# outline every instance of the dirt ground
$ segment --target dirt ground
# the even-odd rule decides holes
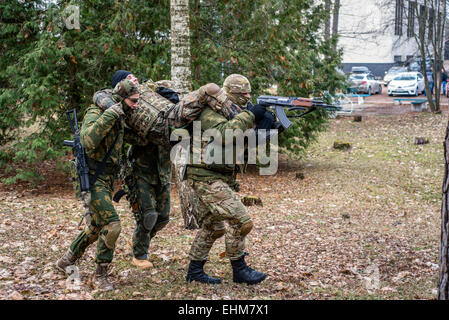
[[[188,252],[196,231],[184,230],[176,188],[173,184],[171,222],[153,240],[150,247],[150,258],[154,268],[140,270],[132,265],[130,245],[134,224],[132,215],[124,198],[116,207],[122,221],[122,232],[118,241],[111,276],[117,290],[105,293],[91,289],[89,278],[94,269],[95,246],[90,247],[79,263],[80,282],[71,283],[52,266],[80,231],[78,225],[81,206],[74,198],[65,174],[53,171],[52,163],[43,164],[46,178],[40,185],[0,186],[0,299],[272,299],[434,299],[438,270],[438,255],[440,227],[441,184],[443,179],[444,161],[442,144],[447,123],[447,112],[444,107],[442,114],[412,113],[407,105],[397,106],[383,102],[383,106],[366,106],[362,122],[354,122],[351,117],[332,119],[328,129],[310,149],[306,158],[301,161],[281,160],[276,176],[259,176],[257,168],[251,168],[247,174],[239,177],[241,188],[239,195],[260,196],[264,205],[247,207],[256,225],[247,240],[248,264],[268,274],[267,280],[256,286],[233,284],[230,265],[224,256],[224,241],[220,238],[212,250],[205,272],[223,279],[223,284],[211,286],[185,282]],[[334,141],[351,143],[351,149],[342,152],[333,148]],[[414,145],[415,137],[429,138],[429,144]],[[367,99],[371,104],[390,97],[373,96]],[[367,108],[378,108],[375,117]]]

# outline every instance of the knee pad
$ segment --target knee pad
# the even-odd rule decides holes
[[[158,216],[158,212],[154,211],[156,210],[151,210],[143,213],[142,222],[143,227],[149,232],[150,231],[153,229],[156,223]]]
[[[110,249],[114,249],[115,245],[121,231],[121,226],[120,221],[114,221],[105,226],[102,231],[103,235],[102,235],[106,246]]]
[[[96,240],[98,237],[101,230],[101,228],[99,227],[97,227],[90,225],[85,229],[86,236],[88,237],[90,243]]]
[[[218,230],[214,231],[211,235],[211,237],[215,240],[221,237],[225,234],[225,230],[224,229],[222,230]]]
[[[242,225],[241,229],[240,227],[240,232],[241,236],[245,236],[252,230],[253,226],[253,222],[251,221],[248,222]]]

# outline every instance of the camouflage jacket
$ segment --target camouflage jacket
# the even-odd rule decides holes
[[[152,143],[149,143],[147,139],[143,139],[132,130],[126,127],[125,130],[124,141],[132,145],[131,155],[133,167],[138,175],[145,176],[149,183],[154,184],[160,184],[164,185],[170,183],[171,179],[171,172],[170,149],[166,147],[157,145]]]
[[[152,184],[158,184],[165,185],[170,183],[171,179],[171,172],[170,149],[150,143],[144,147],[140,146],[132,146],[132,156],[134,160],[134,169],[138,175],[145,176],[148,182]]]
[[[80,131],[80,139],[88,158],[100,162],[102,161],[118,135],[117,141],[111,154],[106,163],[107,167],[115,167],[119,165],[121,150],[123,144],[124,128],[123,120],[119,120],[119,116],[111,109],[104,111],[100,108],[92,104],[86,111]],[[95,168],[89,168],[94,172]]]
[[[245,110],[236,115],[232,120],[227,120],[223,115],[216,112],[207,106],[202,112],[199,119],[201,122],[201,129],[202,133],[209,129],[217,129],[224,140],[226,129],[239,129],[244,132],[248,129],[252,128],[255,120],[254,114],[247,110]],[[225,154],[225,147],[223,142],[222,147],[223,164],[207,164],[203,162],[200,164],[191,164],[187,165],[186,174],[188,179],[199,180],[205,181],[212,178],[221,179],[228,183],[233,183],[235,180],[236,168],[236,164],[225,164],[224,160]],[[192,149],[192,152],[201,152],[202,155],[204,150],[208,143],[202,143],[202,150],[200,151]],[[193,155],[191,155],[191,159],[193,159]]]

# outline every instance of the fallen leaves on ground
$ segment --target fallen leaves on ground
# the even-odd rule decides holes
[[[267,274],[267,280],[256,286],[233,284],[230,264],[224,255],[224,238],[218,239],[204,268],[207,273],[223,279],[223,284],[210,286],[185,282],[189,250],[196,231],[184,230],[176,187],[173,187],[171,221],[152,241],[149,254],[153,267],[144,270],[134,267],[129,243],[135,223],[125,199],[115,206],[122,220],[122,231],[118,241],[111,278],[117,289],[112,292],[101,292],[90,289],[89,280],[94,271],[95,245],[90,246],[80,261],[80,286],[73,286],[54,267],[54,263],[66,250],[79,231],[78,224],[82,207],[63,183],[55,181],[59,187],[52,193],[41,194],[4,188],[0,195],[0,298],[7,299],[255,299],[434,299],[437,278],[440,225],[439,213],[444,164],[442,144],[447,120],[445,115],[422,114],[364,118],[362,122],[354,122],[349,118],[331,120],[328,131],[322,134],[303,161],[281,160],[278,174],[274,176],[259,176],[257,168],[252,167],[246,175],[239,177],[241,188],[240,196],[249,195],[262,198],[263,206],[252,206],[247,208],[254,221],[254,227],[247,240],[248,265]],[[335,140],[351,142],[351,150],[343,152],[332,148]],[[428,137],[430,144],[413,145],[417,134]],[[296,179],[298,170],[303,174],[303,179]]]

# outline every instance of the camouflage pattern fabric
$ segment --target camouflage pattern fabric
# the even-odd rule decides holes
[[[92,104],[87,110],[83,120],[80,132],[80,139],[83,146],[88,157],[88,162],[98,162],[102,161],[107,152],[111,147],[118,134],[118,139],[110,156],[106,163],[106,167],[104,172],[90,189],[91,197],[89,208],[93,214],[92,219],[88,227],[78,235],[70,247],[72,252],[79,258],[90,244],[98,240],[96,263],[108,263],[112,261],[113,254],[116,240],[120,231],[120,220],[112,204],[111,195],[113,190],[114,174],[105,172],[113,172],[114,168],[118,167],[123,140],[123,122],[113,110],[104,110]],[[89,165],[91,175],[93,175],[96,168]]]
[[[164,87],[169,89],[174,90],[174,85],[173,81],[169,80],[160,80],[156,82],[157,87]],[[155,89],[154,91],[156,91]]]
[[[194,240],[190,250],[189,257],[192,260],[207,260],[209,252],[214,242],[225,234],[226,255],[231,260],[238,260],[244,253],[246,233],[243,230],[247,227],[252,228],[252,221],[241,201],[237,198],[229,186],[221,180],[215,180],[207,182],[199,181],[188,179],[188,182],[195,192],[197,196],[197,204],[199,221],[201,228],[198,232]],[[225,228],[225,220],[228,225],[228,229]]]
[[[165,80],[159,84],[150,80],[138,86],[139,95],[139,100],[138,107],[127,111],[126,124],[140,136],[144,139],[148,139],[154,143],[168,145],[169,141],[170,128],[184,128],[199,117],[205,105],[209,105],[212,109],[226,117],[227,119],[231,119],[241,111],[240,107],[232,102],[227,96],[224,91],[214,84],[210,84],[202,87],[198,90],[188,94],[176,105],[155,92],[158,86],[166,82]],[[93,99],[95,104],[105,110],[117,102],[117,97],[114,97],[110,89],[104,89],[95,93]]]
[[[112,145],[117,135],[118,135],[118,139],[110,156],[106,162],[107,166],[117,166],[119,163],[123,141],[124,125],[123,121],[118,120],[119,116],[114,111],[109,109],[104,111],[99,107],[91,105],[86,111],[80,131],[80,140],[88,157],[98,162],[101,162],[109,149]],[[94,171],[96,168],[89,168]]]
[[[249,101],[249,97],[241,94],[251,93],[251,87],[250,83],[248,79],[242,75],[236,74],[232,74],[226,78],[223,84],[223,87],[228,97],[236,104],[241,106],[245,106]]]
[[[202,133],[203,132],[209,129],[215,129],[220,133],[223,138],[227,129],[239,129],[245,131],[252,128],[254,123],[254,114],[247,110],[245,110],[240,113],[231,120],[227,120],[224,116],[216,112],[210,108],[206,107],[200,117]],[[223,154],[222,164],[191,164],[187,166],[187,173],[192,179],[206,181],[211,177],[217,176],[221,179],[225,179],[224,176],[227,176],[226,181],[230,183],[235,175],[236,164],[225,164],[225,153],[223,149],[222,156]],[[203,141],[201,146],[202,150],[194,150],[192,147],[192,153],[203,154],[204,149],[208,146],[208,141]],[[188,168],[196,168],[198,169],[194,172]]]
[[[228,108],[223,108],[230,113],[217,112],[210,108],[204,108],[200,117],[201,125],[203,131],[209,129],[216,128],[224,138],[226,129],[240,129],[243,131],[252,127],[254,123],[254,115],[248,111],[242,111],[238,105],[238,109]],[[189,165],[186,169],[186,175],[191,179],[199,181],[210,181],[210,179],[220,179],[229,184],[232,188],[236,189],[237,184],[235,180],[236,172],[235,170],[236,166],[232,164],[225,164],[224,158],[221,165],[208,165],[204,164],[198,165]],[[184,219],[184,227],[187,229],[194,229],[199,228],[198,217],[198,211],[196,207],[196,203],[194,193],[186,181],[183,181],[179,173],[184,170],[177,167],[177,163],[175,163],[175,170],[178,187],[178,193],[180,198],[182,214]],[[192,152],[196,152],[202,154],[202,151],[207,146],[207,142],[203,141],[201,146],[202,150],[192,150]],[[226,155],[223,151],[223,157]]]
[[[120,98],[116,99],[118,100],[121,98],[124,99],[135,94],[139,93],[139,91],[136,84],[133,81],[126,79],[119,82],[112,91],[113,95],[118,95]]]
[[[113,206],[111,196],[112,197],[114,177],[111,175],[101,175],[97,180],[91,190],[91,198],[90,209],[93,213],[92,220],[89,226],[82,231],[70,245],[70,249],[77,258],[81,257],[89,245],[98,240],[97,245],[96,263],[111,263],[115,247],[115,241],[108,241],[108,233],[113,231],[108,226],[114,225],[120,225],[120,219]],[[116,240],[117,234],[112,237]],[[113,229],[117,230],[117,226]]]
[[[132,205],[134,214],[136,221],[136,228],[135,228],[132,240],[133,252],[134,257],[142,259],[146,259],[151,239],[155,236],[157,232],[163,229],[169,221],[170,205],[170,194],[171,184],[155,184],[149,183],[149,180],[146,175],[140,175],[136,172],[137,198],[137,202]],[[155,210],[158,214],[156,223],[152,230],[148,230],[143,226],[142,215],[144,212]]]
[[[147,254],[151,238],[167,224],[169,220],[170,206],[171,172],[170,149],[159,146],[150,143],[145,147],[133,146],[130,155],[131,161],[133,162],[131,175],[125,179],[128,185],[129,192],[127,198],[132,208],[136,221],[136,227],[133,238],[133,252],[135,257],[140,257]],[[153,230],[146,230],[143,226],[143,222],[142,215],[146,212],[153,210],[158,211],[158,218]],[[132,180],[132,185],[128,184]]]
[[[125,120],[128,127],[132,130],[142,139],[159,144],[168,144],[169,140],[169,129],[166,118],[164,116],[174,104],[158,94],[153,90],[157,89],[157,84],[150,80],[138,86],[139,99],[137,108],[133,109],[127,111]],[[94,93],[93,100],[96,105],[105,110],[117,102],[117,95],[114,95],[112,89],[103,89]]]

